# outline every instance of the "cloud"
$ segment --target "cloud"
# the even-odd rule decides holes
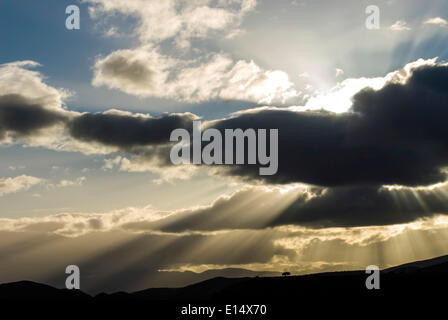
[[[68,126],[69,132],[72,137],[79,140],[87,142],[95,142],[110,146],[118,147],[123,150],[129,150],[134,147],[155,145],[168,143],[172,131],[178,128],[183,128],[191,130],[193,120],[198,118],[191,113],[175,114],[164,114],[159,117],[152,117],[148,115],[135,115],[113,111],[93,114],[87,113],[73,119]]]
[[[217,1],[206,0],[199,3],[193,2],[174,0],[168,0],[161,2],[150,2],[142,0],[85,0],[83,1],[92,4],[89,8],[90,15],[94,18],[106,15],[112,15],[116,13],[133,16],[138,18],[138,25],[136,29],[139,38],[142,43],[158,43],[170,39],[174,39],[179,46],[189,46],[189,40],[193,38],[204,38],[218,32],[224,33],[230,33],[239,26],[244,16],[255,8],[256,4],[256,0],[231,0]]]
[[[392,189],[384,187],[343,187],[329,188],[307,187],[297,187],[289,189],[255,187],[242,189],[228,196],[221,196],[209,206],[180,210],[154,221],[136,221],[124,224],[122,227],[133,231],[158,230],[166,232],[209,231],[244,229],[259,229],[290,225],[305,226],[315,228],[344,227],[357,227],[402,224],[443,214],[448,214],[448,187],[446,183],[432,188],[417,188],[403,187],[399,189]]]
[[[62,89],[57,89],[47,85],[43,81],[43,76],[37,71],[28,70],[28,68],[37,67],[41,65],[39,63],[32,61],[17,61],[12,63],[0,64],[0,96],[15,95],[19,95],[32,102],[54,111],[63,111],[63,105],[64,99],[68,98],[71,94],[69,91]]]
[[[181,113],[163,114],[157,117],[146,114],[137,114],[116,110],[110,110],[100,113],[80,113],[67,110],[63,106],[63,94],[57,90],[44,84],[40,73],[27,70],[22,68],[29,66],[34,66],[38,64],[26,61],[9,64],[0,68],[0,79],[9,79],[1,89],[9,94],[0,95],[0,141],[5,144],[19,143],[28,146],[43,147],[54,150],[75,151],[87,154],[109,154],[115,152],[133,152],[132,162],[124,157],[121,166],[121,170],[135,172],[152,171],[161,175],[164,180],[187,179],[196,169],[192,167],[184,168],[172,167],[169,158],[170,134],[174,129],[181,128],[192,130],[192,121],[199,118],[191,113]],[[75,181],[67,181],[59,183],[65,185],[73,185]],[[14,71],[14,79],[10,79]]]
[[[128,150],[138,146],[150,146],[169,142],[169,136],[172,130],[181,127],[191,128],[191,122],[198,117],[190,113],[180,113],[164,114],[158,117],[153,117],[147,114],[133,114],[129,112],[114,110],[110,110],[100,113],[81,113],[68,110],[64,107],[64,90],[50,87],[42,82],[43,76],[38,72],[28,70],[23,68],[39,64],[29,61],[20,61],[0,66],[0,83],[4,82],[0,89],[0,137],[3,143],[20,143],[30,146],[40,146],[55,150],[77,151],[89,154],[93,153],[105,154],[121,150]]]
[[[13,137],[24,137],[36,134],[39,130],[61,124],[66,118],[61,113],[44,107],[32,101],[27,99],[20,95],[12,94],[0,96],[0,137],[6,138],[6,135],[9,134]]]
[[[335,86],[326,92],[318,92],[310,96],[303,107],[297,107],[298,110],[325,110],[339,113],[348,111],[352,105],[352,97],[361,90],[367,87],[371,87],[375,89],[380,89],[387,81],[387,79],[382,77],[378,77],[376,78],[352,78],[346,79]]]
[[[88,154],[95,153],[104,153],[108,151],[103,147],[96,145],[83,143],[81,140],[76,140],[69,135],[67,129],[71,120],[80,114],[75,112],[65,110],[60,106],[49,107],[39,99],[34,100],[19,94],[9,94],[0,96],[0,143],[5,144],[22,144],[23,146],[42,147],[53,150],[76,151]]]
[[[24,175],[10,178],[0,178],[0,197],[6,194],[13,193],[21,191],[25,191],[29,189],[33,186],[41,183],[44,181],[41,179],[36,177]]]
[[[244,17],[256,7],[256,0],[224,0],[216,1],[206,0],[199,3],[191,3],[186,1],[172,0],[157,3],[138,0],[125,1],[85,0],[92,5],[88,7],[93,17],[113,15],[117,13],[138,18],[137,32],[140,44],[135,48],[115,51],[104,57],[98,57],[95,62],[92,82],[93,86],[104,86],[143,98],[152,97],[170,99],[191,103],[196,103],[213,100],[239,100],[265,104],[284,103],[288,100],[296,98],[299,94],[285,72],[278,70],[267,70],[257,65],[254,61],[234,60],[229,54],[190,47],[193,39],[205,41],[221,36],[225,38],[231,38],[244,32],[239,27]]]
[[[437,25],[441,27],[444,27],[448,25],[448,22],[444,19],[440,17],[434,17],[436,18],[431,18],[425,21],[424,24],[435,25]]]
[[[264,70],[254,63],[241,60],[234,62],[228,55],[220,53],[208,55],[198,60],[178,60],[159,54],[156,49],[149,47],[136,49],[116,51],[105,57],[97,59],[94,68],[94,76],[92,83],[95,87],[104,85],[112,89],[118,89],[126,93],[142,97],[150,97],[165,98],[192,103],[219,99],[224,100],[243,100],[269,104],[277,102],[283,103],[298,96],[293,84],[286,73],[278,70]]]
[[[65,89],[59,89],[49,86],[43,82],[44,76],[36,71],[27,70],[40,65],[34,61],[19,61],[11,63],[0,65],[0,141],[4,144],[20,143],[25,146],[42,147],[54,150],[61,150],[80,151],[86,153],[92,153],[92,147],[70,138],[66,133],[66,124],[73,117],[80,113],[66,110],[64,102],[71,94]]]
[[[163,87],[167,79],[169,69],[175,62],[155,52],[143,49],[136,49],[134,50],[118,50],[105,57],[101,57],[96,60],[94,67],[94,77],[91,83],[95,86],[100,86],[105,85],[110,88],[119,89],[127,93],[143,97],[152,95],[164,95]]]
[[[55,185],[51,185],[51,187],[65,187],[76,186],[80,186],[84,184],[87,179],[85,176],[83,176],[73,180],[68,180],[64,179]]]
[[[446,183],[437,186],[412,188],[408,187],[343,187],[329,188],[297,186],[287,188],[273,187],[246,187],[228,195],[222,195],[208,205],[168,211],[158,210],[150,206],[139,208],[131,207],[104,213],[65,213],[39,218],[3,219],[1,230],[18,231],[31,228],[31,226],[48,224],[47,232],[70,237],[76,237],[94,232],[125,231],[135,233],[212,234],[237,230],[260,230],[268,228],[290,227],[294,226],[314,230],[325,228],[342,228],[388,226],[423,221],[427,219],[448,219],[448,187]]]
[[[339,68],[336,68],[335,71],[335,76],[338,77],[344,75],[344,70]]]
[[[405,81],[391,81],[378,90],[367,88],[353,96],[353,105],[350,112],[336,114],[324,111],[297,112],[293,109],[263,108],[240,112],[230,118],[210,123],[210,125],[220,130],[238,128],[245,130],[251,128],[279,129],[279,165],[278,174],[271,176],[259,176],[257,166],[230,166],[223,168],[223,173],[251,179],[263,179],[268,183],[290,183],[299,182],[324,186],[344,186],[357,185],[376,186],[397,184],[410,186],[427,185],[445,181],[446,177],[445,169],[448,165],[447,127],[443,119],[448,116],[445,102],[448,97],[448,91],[446,85],[448,78],[448,68],[445,64],[417,66]]]
[[[383,77],[368,78],[364,77],[358,78],[348,78],[339,83],[329,90],[324,92],[318,91],[312,94],[307,100],[305,106],[301,107],[297,105],[296,109],[300,111],[311,110],[325,110],[333,112],[340,113],[349,111],[353,103],[353,96],[366,87],[370,87],[376,90],[380,89],[386,84],[390,82],[401,83],[405,83],[410,76],[413,70],[421,66],[430,65],[435,65],[437,58],[433,59],[419,59],[416,61],[406,64],[403,68],[389,73]],[[308,77],[306,72],[304,76]],[[338,77],[338,71],[336,75]],[[299,75],[303,77],[304,75]]]
[[[295,189],[288,192],[284,192],[278,188],[269,189],[262,187],[252,187],[240,190],[230,195],[221,196],[209,205],[174,211],[156,220],[150,221],[145,220],[129,222],[121,226],[125,229],[136,232],[141,231],[159,230],[165,232],[193,232],[197,231],[206,232],[241,229],[260,229],[272,226],[271,223],[275,218],[295,200],[298,195],[305,191],[301,188]]]
[[[407,25],[406,21],[399,20],[394,23],[394,24],[390,26],[390,30],[397,31],[407,31],[412,29]]]
[[[153,147],[148,149],[145,153],[135,155],[130,158],[118,156],[114,158],[107,158],[104,162],[103,170],[111,170],[116,168],[120,171],[127,172],[151,172],[159,175],[161,179],[156,179],[152,182],[158,183],[165,182],[172,182],[175,180],[186,180],[192,178],[195,173],[197,172],[198,168],[193,166],[187,165],[172,166],[172,164],[168,158],[170,147]]]
[[[12,171],[21,170],[27,169],[26,168],[26,166],[22,166],[22,165],[20,166],[9,166],[8,169]]]
[[[49,189],[83,185],[87,179],[87,178],[83,176],[78,178],[74,180],[70,180],[64,179],[56,183],[50,183],[48,180],[32,176],[24,175],[19,175],[21,176],[6,178],[0,178],[0,197],[10,193],[12,193],[29,190],[32,187],[38,185],[42,185]],[[40,197],[40,194],[33,194],[34,197]]]
[[[10,143],[14,139],[19,139],[30,144],[40,144],[51,145],[52,137],[48,132],[60,131],[64,121],[72,114],[63,108],[64,99],[69,97],[70,93],[63,89],[57,89],[46,85],[43,81],[43,76],[37,71],[28,70],[28,68],[41,66],[36,62],[32,61],[19,61],[0,65],[0,141]],[[41,139],[36,139],[37,135]]]
[[[389,225],[411,222],[422,218],[434,216],[440,214],[448,214],[447,195],[448,189],[446,184],[434,189],[429,188],[425,189],[405,188],[398,190],[392,190],[382,187],[355,187],[319,188],[310,190],[311,195],[301,196],[272,221],[272,225],[283,225],[294,224],[315,227],[343,227]]]
[[[220,130],[231,129],[279,129],[279,163],[278,174],[271,176],[258,176],[258,166],[218,166],[215,171],[245,180],[277,184],[304,183],[321,186],[361,186],[402,185],[413,186],[434,184],[445,180],[447,163],[446,126],[443,120],[447,111],[444,104],[448,94],[447,88],[448,68],[446,64],[436,63],[433,59],[417,61],[380,79],[378,87],[364,89],[353,96],[349,111],[338,114],[322,110],[316,111],[301,111],[299,107],[283,108],[266,107],[238,112],[228,118],[204,122],[204,127],[213,127]],[[119,151],[125,160],[120,160],[120,169],[130,171],[156,170],[172,167],[169,158],[170,143],[169,138],[171,131],[177,128],[191,129],[191,122],[198,117],[190,113],[163,114],[156,117],[146,114],[136,114],[115,110],[92,114],[88,113],[80,114],[61,109],[51,109],[16,96],[3,97],[2,119],[17,119],[3,124],[3,132],[27,143],[59,150],[74,150],[86,153],[109,154]],[[185,177],[192,171],[186,170]],[[58,130],[56,135],[53,126]]]

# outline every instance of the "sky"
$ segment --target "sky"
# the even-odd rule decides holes
[[[448,231],[448,152],[446,120],[448,95],[448,5],[447,1],[269,0],[57,0],[1,0],[0,5],[0,240],[0,283],[28,279],[63,287],[67,264],[80,266],[83,290],[92,293],[142,289],[157,286],[182,286],[198,280],[197,274],[209,270],[223,275],[227,267],[268,273],[288,271],[294,274],[360,269],[372,264],[385,267],[446,254]],[[227,129],[278,129],[278,171],[273,175],[260,175],[256,165],[174,165],[170,160],[170,133],[177,128],[191,130],[194,120],[201,120],[203,127],[223,132]],[[66,7],[75,4],[80,10],[80,29],[66,29]],[[373,5],[379,9],[378,28],[366,28],[367,7]]]

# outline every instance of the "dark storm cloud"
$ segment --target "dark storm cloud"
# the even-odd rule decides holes
[[[138,117],[119,114],[103,113],[95,114],[84,114],[74,119],[69,125],[69,132],[71,136],[77,139],[88,142],[98,142],[110,146],[115,146],[126,150],[134,147],[151,145],[164,144],[169,142],[170,135],[172,131],[178,128],[184,128],[191,131],[192,126],[192,122],[195,116],[189,113],[181,114],[165,114],[159,117],[150,118],[146,117]]]
[[[95,142],[110,146],[114,146],[126,151],[139,146],[155,146],[168,143],[171,131],[178,128],[192,129],[192,121],[197,117],[190,113],[176,114],[164,114],[158,117],[140,116],[133,116],[122,113],[109,112],[92,114],[87,113],[78,115],[74,113],[70,114],[64,110],[56,111],[46,108],[37,102],[28,99],[20,95],[0,95],[0,139],[4,137],[7,131],[15,137],[39,136],[41,130],[51,127],[57,124],[62,124],[70,136],[75,139],[86,142]],[[165,150],[164,154],[169,155],[169,150]]]
[[[226,173],[252,179],[263,179],[269,183],[279,183],[302,182],[323,186],[372,185],[395,184],[414,186],[431,184],[445,180],[446,176],[441,170],[448,165],[448,105],[448,67],[437,65],[417,68],[406,84],[389,83],[380,90],[364,89],[353,97],[353,112],[338,115],[326,112],[294,112],[286,110],[268,109],[243,114],[215,123],[213,127],[223,130],[227,128],[263,128],[279,130],[279,169],[276,175],[259,177],[258,166],[235,166],[226,168]]]
[[[67,119],[62,114],[45,108],[37,103],[30,101],[19,95],[11,95],[13,94],[0,96],[0,139],[4,136],[6,132],[10,132],[17,136],[29,136],[36,133],[41,129],[50,127]]]
[[[340,187],[328,188],[314,187],[293,197],[276,191],[264,191],[256,188],[239,191],[230,197],[220,199],[208,207],[185,210],[156,221],[142,221],[125,224],[123,228],[135,231],[150,230],[159,230],[167,232],[230,230],[234,229],[260,229],[285,225],[296,225],[316,228],[329,227],[345,227],[387,225],[411,222],[419,218],[430,217],[436,214],[448,214],[448,202],[446,198],[447,186],[442,186],[434,189],[414,188],[391,189],[380,187],[368,187]]]
[[[271,222],[271,226],[291,224],[314,227],[344,227],[386,225],[410,222],[420,218],[430,217],[436,214],[448,214],[448,203],[444,194],[446,190],[417,190],[409,189],[389,190],[384,188],[366,187],[338,187],[336,188],[322,189],[318,188],[314,191],[319,195],[308,200],[304,197],[299,197],[287,208]]]

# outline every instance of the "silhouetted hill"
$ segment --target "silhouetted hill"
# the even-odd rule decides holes
[[[181,288],[173,288],[169,289],[165,288],[159,288],[149,289],[133,293],[131,294],[140,300],[162,300],[166,299],[180,301],[208,301],[225,289],[247,281],[251,278],[231,278],[217,277],[202,282]]]
[[[394,273],[418,271],[423,272],[427,272],[433,270],[433,268],[440,268],[444,269],[448,263],[448,255],[445,255],[431,259],[418,261],[413,262],[385,269],[381,272],[386,273]]]
[[[29,281],[21,281],[12,283],[0,284],[0,301],[11,300],[40,300],[44,301],[48,300],[57,301],[86,301],[92,298],[91,297],[79,290],[57,289],[47,285]]]
[[[48,304],[55,308],[55,301],[70,303],[76,302],[78,311],[85,305],[101,307],[96,311],[118,313],[123,312],[127,313],[146,310],[152,315],[163,315],[165,320],[179,317],[181,308],[190,304],[194,305],[213,306],[224,310],[226,304],[266,304],[270,317],[255,317],[262,319],[283,319],[292,313],[307,310],[320,315],[338,313],[343,311],[346,316],[361,306],[372,313],[388,308],[389,313],[393,311],[399,316],[419,308],[431,310],[444,305],[445,292],[448,287],[448,256],[428,260],[413,262],[381,271],[380,290],[366,290],[365,281],[368,275],[363,271],[334,272],[299,276],[279,277],[255,277],[233,278],[217,277],[181,288],[153,288],[132,293],[120,292],[109,294],[100,294],[93,297],[76,290],[57,289],[49,286],[28,281],[17,282],[0,285],[0,301],[27,305],[31,302],[38,302],[42,305]],[[220,314],[213,317],[219,319],[224,315]],[[242,319],[249,319],[246,314]]]
[[[280,276],[281,272],[269,272],[263,271],[259,272],[240,268],[226,268],[224,269],[213,269],[202,272],[182,271],[184,272],[176,271],[164,271],[158,272],[155,278],[151,279],[152,287],[183,287],[217,277],[235,278],[236,277],[253,277],[258,276],[262,277],[271,276]]]

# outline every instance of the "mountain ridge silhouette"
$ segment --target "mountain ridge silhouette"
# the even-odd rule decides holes
[[[331,272],[294,276],[256,277],[244,277],[236,278],[216,277],[180,288],[153,288],[132,292],[101,293],[96,295],[88,295],[79,290],[58,289],[47,285],[29,281],[23,281],[0,284],[0,302],[9,302],[13,305],[21,305],[29,302],[38,303],[40,307],[46,304],[54,306],[56,301],[61,306],[74,303],[81,309],[87,305],[101,308],[97,310],[106,310],[115,313],[119,310],[150,310],[152,314],[163,315],[168,319],[179,317],[179,307],[192,304],[212,305],[239,304],[266,304],[276,317],[286,317],[298,307],[324,313],[339,309],[343,306],[377,305],[383,306],[402,314],[411,306],[431,306],[431,308],[444,305],[445,290],[448,286],[448,255],[430,259],[412,262],[381,270],[380,275],[381,288],[377,290],[368,290],[365,285],[365,280],[369,275],[364,270]]]

